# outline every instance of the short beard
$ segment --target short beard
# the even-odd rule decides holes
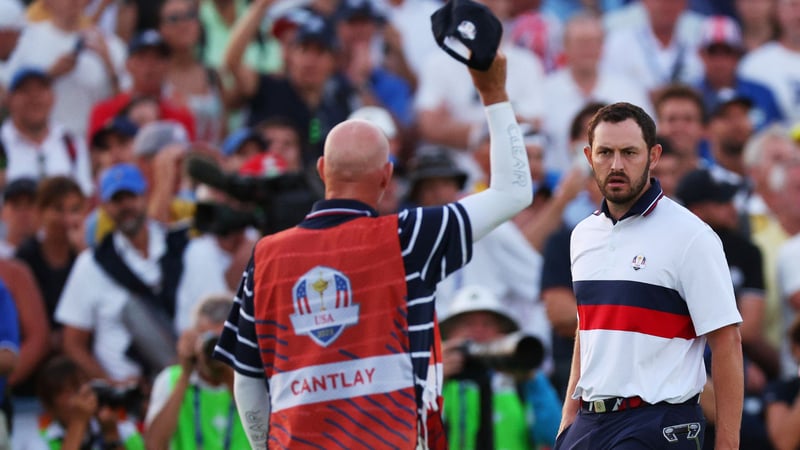
[[[618,174],[609,174],[601,184],[599,179],[598,181],[599,187],[606,201],[619,205],[628,205],[638,197],[642,192],[650,176],[649,167],[651,159],[649,153],[648,155],[647,164],[641,176],[636,180],[631,182],[630,186],[631,188],[629,193],[617,193],[611,192],[606,186],[607,180],[613,175],[620,175]]]
[[[141,214],[133,218],[127,220],[121,221],[116,224],[119,231],[124,235],[129,238],[133,237],[141,230],[144,225],[146,221],[146,214]]]

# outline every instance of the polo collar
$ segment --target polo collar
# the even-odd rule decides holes
[[[639,215],[645,217],[649,215],[653,211],[664,194],[659,182],[656,178],[651,177],[650,182],[651,186],[619,220],[623,220],[630,217]],[[594,214],[602,214],[611,219],[613,223],[618,222],[612,218],[605,198],[601,205],[601,209]]]
[[[311,211],[298,226],[305,228],[325,228],[337,225],[356,218],[365,217],[378,217],[378,212],[368,205],[360,201],[348,199],[331,199],[329,200],[322,200],[315,202]]]

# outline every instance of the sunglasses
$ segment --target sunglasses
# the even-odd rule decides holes
[[[183,22],[193,21],[197,19],[198,15],[197,11],[189,11],[182,13],[176,13],[164,16],[162,21],[167,24],[175,24]]]

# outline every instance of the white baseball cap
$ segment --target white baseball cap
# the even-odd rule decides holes
[[[25,10],[21,3],[17,0],[0,0],[0,30],[20,30],[24,28],[26,24],[25,14]]]
[[[449,334],[449,328],[454,323],[457,318],[469,313],[476,312],[488,312],[494,314],[498,319],[504,332],[509,333],[519,330],[519,324],[504,305],[499,301],[494,293],[486,287],[478,285],[468,285],[458,290],[455,294],[447,315],[440,322],[441,329],[443,334]]]

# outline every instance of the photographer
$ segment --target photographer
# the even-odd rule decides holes
[[[201,449],[206,450],[222,450],[248,448],[249,445],[234,405],[232,393],[233,370],[222,363],[211,359],[211,354],[222,330],[231,304],[231,295],[224,294],[206,298],[199,304],[193,327],[182,334],[177,345],[179,364],[167,368],[161,372],[155,380],[145,421],[146,427],[145,437],[148,450],[170,449],[175,450]]]
[[[541,445],[550,446],[554,444],[560,418],[561,404],[554,389],[542,372],[529,369],[540,364],[542,357],[541,343],[529,336],[516,342],[515,348],[504,351],[499,350],[519,328],[518,323],[491,292],[482,286],[473,285],[464,287],[455,294],[449,314],[441,323],[444,350],[443,367],[445,382],[443,390],[445,419],[449,442],[452,448],[466,449],[486,449],[501,448],[534,449]],[[520,349],[527,350],[528,344],[534,344],[528,354],[520,355]]]
[[[49,361],[42,370],[38,382],[38,394],[47,411],[40,421],[40,439],[31,448],[37,449],[64,450],[144,450],[145,446],[141,436],[132,422],[120,419],[118,408],[125,407],[125,399],[130,398],[129,391],[107,385],[93,385],[81,368],[67,357],[59,356]]]

